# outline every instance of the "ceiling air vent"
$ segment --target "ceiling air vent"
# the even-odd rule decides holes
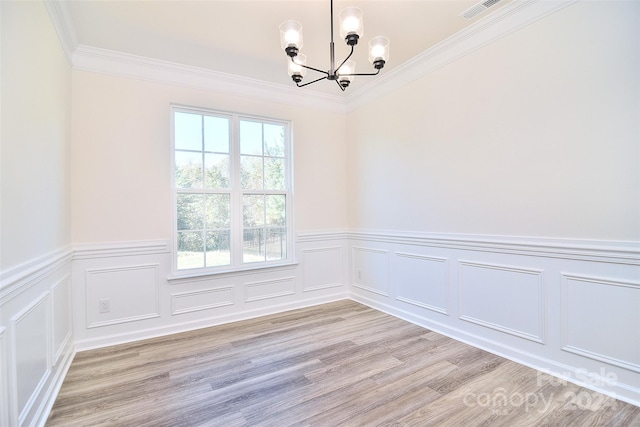
[[[466,10],[459,15],[467,19],[472,19],[486,10],[490,7],[500,2],[502,0],[486,0],[478,3]]]

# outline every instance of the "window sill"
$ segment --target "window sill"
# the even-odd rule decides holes
[[[215,279],[232,276],[255,274],[264,271],[284,269],[286,270],[296,268],[299,263],[296,261],[289,261],[287,262],[256,266],[252,266],[240,267],[210,271],[201,270],[180,272],[170,274],[167,278],[168,282],[173,285],[189,282],[204,280],[208,278],[215,278]]]

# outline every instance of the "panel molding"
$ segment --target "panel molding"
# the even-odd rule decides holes
[[[10,411],[9,404],[9,396],[8,389],[9,385],[8,376],[9,376],[8,367],[9,366],[6,348],[5,336],[6,327],[0,326],[0,426],[7,427],[11,425],[9,418]]]
[[[18,424],[22,425],[34,406],[52,372],[51,368],[52,364],[51,357],[52,353],[51,336],[51,326],[49,323],[50,316],[48,300],[50,296],[50,292],[45,292],[13,316],[10,318],[11,338],[11,348],[9,352],[12,356],[11,364],[12,374],[10,377],[10,388],[16,392],[10,393],[11,403],[10,403],[14,413],[18,413]],[[16,356],[18,353],[18,337],[17,330],[21,321],[42,305],[45,310],[45,332],[46,337],[45,350],[45,368],[43,373],[27,399],[21,411],[19,407],[18,394],[18,367]]]
[[[48,253],[2,272],[0,272],[0,307],[12,298],[28,289],[53,272],[66,264],[71,262],[73,255],[72,247],[65,247]]]
[[[594,360],[607,363],[616,366],[635,372],[640,373],[640,364],[633,363],[583,348],[569,344],[569,303],[568,292],[569,280],[572,280],[606,286],[629,288],[636,290],[640,292],[640,283],[618,280],[610,278],[606,278],[568,273],[561,273],[561,302],[562,306],[561,317],[561,350]]]
[[[234,303],[234,285],[226,286],[200,290],[171,293],[171,314],[176,315],[195,312],[215,308],[233,305]],[[231,293],[231,298],[227,301],[221,301],[217,303],[204,304],[185,309],[177,309],[177,301],[181,298],[186,298],[192,296],[201,296],[209,294],[221,293],[226,291]]]
[[[96,259],[114,257],[123,257],[162,254],[167,254],[171,253],[169,240],[147,240],[143,241],[111,242],[100,243],[82,244],[73,246],[73,260]]]
[[[302,270],[303,283],[304,285],[303,292],[308,292],[338,287],[343,286],[341,279],[343,276],[344,265],[343,248],[340,246],[331,246],[329,247],[323,247],[308,249],[302,249],[303,259]],[[325,252],[338,252],[339,261],[340,265],[339,266],[338,281],[336,282],[313,286],[307,286],[309,279],[308,254],[318,253],[322,253]]]
[[[502,236],[446,233],[429,233],[401,231],[385,231],[355,230],[348,233],[349,239],[353,241],[362,241],[401,245],[419,246],[448,249],[467,250],[471,251],[539,257],[602,262],[640,266],[640,243],[632,241],[581,240],[554,238],[542,238],[527,236]]]
[[[0,310],[5,316],[6,325],[0,325],[0,426],[16,426],[21,424],[44,425],[55,396],[56,388],[60,387],[66,370],[71,362],[74,353],[72,327],[67,326],[62,342],[54,343],[54,319],[59,309],[54,302],[55,293],[65,283],[70,284],[70,275],[73,252],[72,246],[65,246],[36,257],[0,273]],[[24,368],[19,365],[23,360],[20,355],[31,351],[27,346],[32,333],[38,334],[37,365],[42,371],[32,371],[40,377],[18,378],[18,372],[31,372],[29,368]],[[38,311],[37,318],[32,324],[29,318],[34,309]],[[72,314],[70,309],[65,312],[70,326]]]
[[[397,251],[393,253],[398,257],[410,258],[443,263],[446,269],[445,290],[445,307],[440,307],[428,304],[406,297],[396,295],[395,299],[412,305],[446,315],[449,315],[448,309],[450,302],[450,294],[449,290],[450,284],[450,278],[448,269],[449,259],[444,257],[437,257],[411,253],[401,252]],[[394,269],[397,276],[397,264]],[[396,289],[399,284],[396,283]]]
[[[150,319],[160,317],[159,272],[159,264],[142,264],[126,266],[92,269],[85,270],[85,302],[89,291],[89,277],[92,275],[104,274],[108,273],[130,271],[137,271],[150,269],[154,270],[154,295],[155,293],[154,305],[155,311],[139,315],[129,316],[103,321],[92,322],[89,314],[88,307],[85,306],[87,329],[95,328]]]
[[[535,276],[537,277],[538,297],[538,306],[536,307],[538,315],[538,324],[539,334],[535,335],[527,332],[511,328],[485,320],[459,313],[459,319],[498,331],[529,340],[541,344],[545,344],[544,338],[545,332],[544,282],[543,275],[543,270],[534,269],[512,266],[501,265],[489,263],[483,263],[474,261],[458,260],[458,275],[460,284],[463,275],[462,270],[464,266],[517,273]],[[458,305],[461,307],[462,292],[459,292],[458,297],[459,301]]]
[[[268,280],[258,281],[245,284],[245,301],[246,303],[270,299],[272,299],[295,294],[295,276],[293,276],[284,278]],[[277,291],[266,294],[253,296],[249,296],[250,290],[271,285],[274,285],[291,282],[291,289],[286,289],[281,291]]]
[[[51,336],[52,344],[52,366],[57,365],[65,349],[69,344],[72,338],[72,332],[73,328],[71,311],[71,285],[70,281],[71,275],[68,273],[51,286],[51,306],[50,310],[51,316],[50,320],[52,333]],[[67,333],[61,341],[59,346],[55,349],[56,340],[55,325],[56,327],[55,317],[58,313],[57,308],[55,303],[56,299],[56,290],[65,283],[68,287],[67,305],[64,311],[67,316]]]
[[[371,248],[356,246],[351,246],[352,270],[352,286],[383,296],[387,297],[389,296],[390,282],[390,270],[389,251],[380,249]],[[385,289],[378,289],[359,282],[360,278],[357,277],[357,273],[358,269],[356,263],[356,259],[355,252],[363,252],[384,255],[385,261],[384,266],[385,272],[382,284]]]
[[[349,231],[345,229],[341,230],[314,230],[304,231],[296,233],[296,243],[308,243],[321,241],[344,240],[349,238]]]

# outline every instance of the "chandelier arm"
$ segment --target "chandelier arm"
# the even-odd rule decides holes
[[[379,68],[376,73],[359,73],[343,74],[339,74],[342,76],[375,76],[379,74],[380,70]]]
[[[301,67],[315,71],[320,73],[325,74],[328,76],[330,74],[326,71],[325,71],[318,69],[302,64],[297,63],[294,59],[294,57],[291,57],[291,61],[295,64]]]
[[[335,71],[337,74],[339,70],[346,62],[346,61],[350,59],[354,52],[354,45],[351,45],[351,50],[349,54],[335,70]],[[343,75],[350,75],[348,74],[340,74]]]
[[[335,80],[338,85],[343,92],[345,91],[345,87],[344,87],[340,84],[338,80]]]
[[[303,87],[311,84],[328,78],[328,76],[324,76],[324,77],[319,78],[315,80],[308,82],[307,82],[303,84],[296,83],[297,87]]]

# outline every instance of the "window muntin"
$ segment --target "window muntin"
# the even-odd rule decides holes
[[[174,107],[172,111],[174,160],[175,270],[224,270],[290,261],[291,246],[290,141],[288,123],[279,121],[179,107]]]

